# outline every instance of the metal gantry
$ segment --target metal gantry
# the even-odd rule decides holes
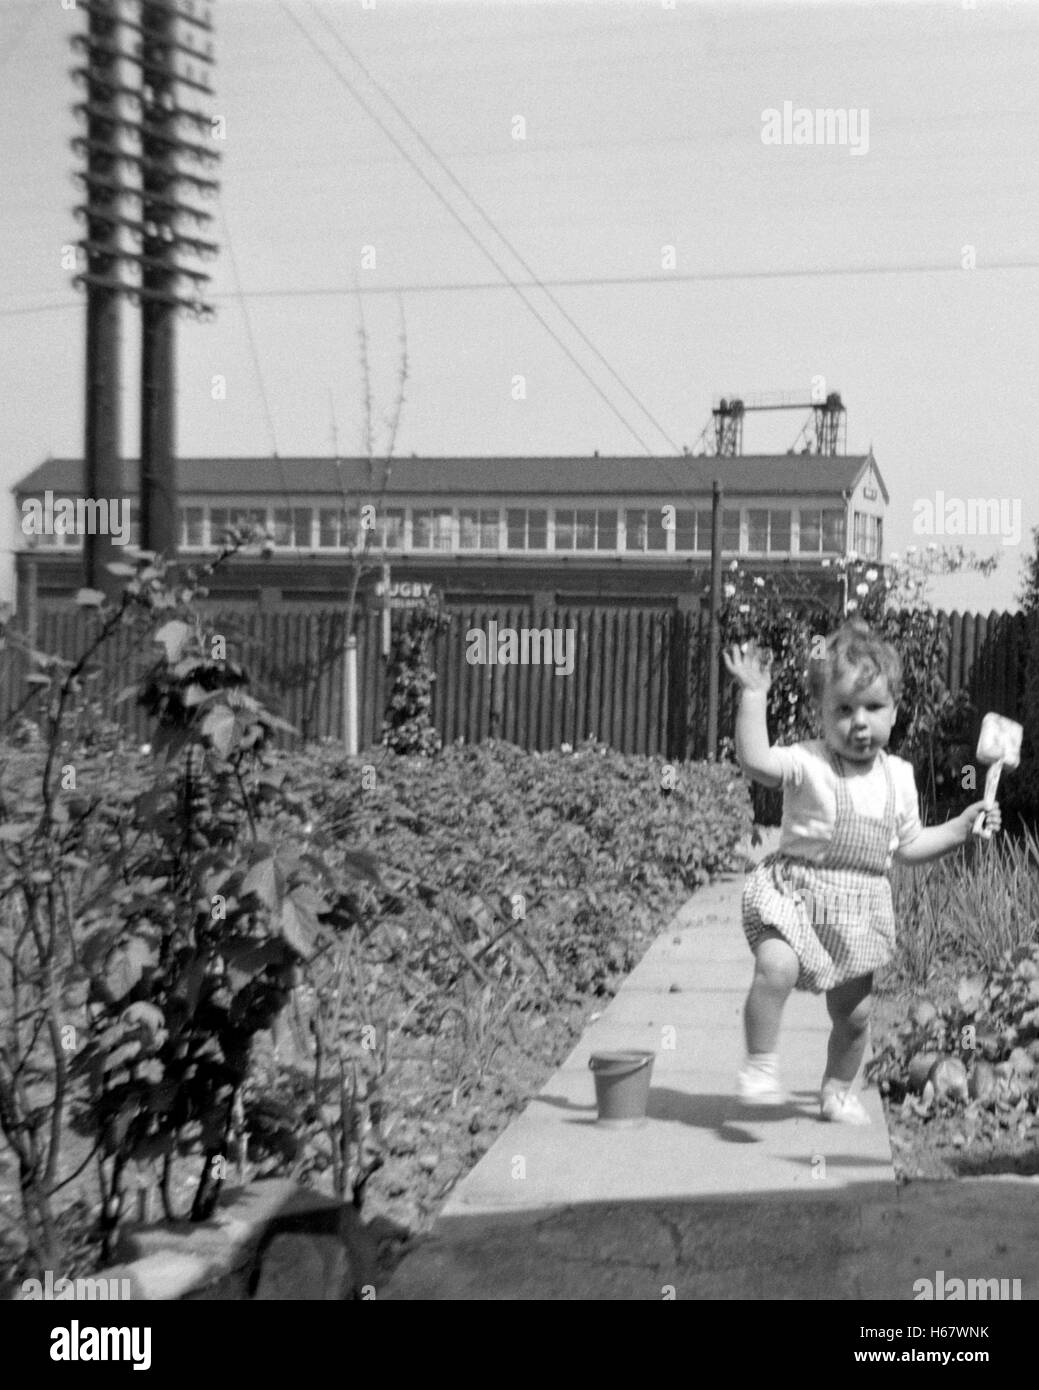
[[[746,398],[720,397],[713,406],[711,420],[704,428],[693,451],[694,455],[741,456],[743,452],[743,424],[746,413],[788,410],[808,411],[808,417],[790,453],[803,452],[826,456],[843,455],[846,451],[846,411],[839,393],[831,392],[822,400],[804,400],[801,392],[786,393],[774,392]]]

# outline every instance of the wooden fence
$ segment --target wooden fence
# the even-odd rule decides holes
[[[475,607],[450,609],[451,623],[434,644],[433,712],[437,729],[444,742],[500,737],[534,751],[575,744],[591,736],[624,752],[680,758],[706,756],[707,628],[706,616],[648,609],[558,608],[540,611]],[[304,741],[344,736],[344,615],[342,610],[298,611],[228,612],[207,620],[226,637],[228,652],[249,671],[252,691],[296,728]],[[939,614],[950,640],[943,676],[954,694],[966,688],[979,713],[989,709],[1021,718],[1029,625],[1023,614]],[[91,689],[102,711],[142,743],[149,737],[149,721],[132,699],[116,706],[115,698],[149,667],[157,653],[123,630],[101,651]],[[571,675],[557,675],[553,664],[470,664],[466,657],[470,631],[489,632],[492,621],[501,629],[573,631],[575,662]],[[381,616],[361,613],[357,621],[360,747],[378,743],[390,685],[380,652]],[[88,612],[40,606],[35,648],[72,659],[83,652],[96,617]],[[40,717],[39,697],[24,680],[33,668],[11,635],[0,655],[0,721],[20,706],[31,719]],[[723,678],[722,730],[732,730],[732,683]],[[293,746],[297,738],[284,734],[281,746]]]

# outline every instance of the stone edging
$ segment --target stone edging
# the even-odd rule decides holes
[[[298,1298],[344,1298],[350,1288],[375,1282],[370,1248],[356,1213],[335,1199],[285,1179],[269,1179],[228,1191],[213,1219],[203,1223],[160,1224],[123,1230],[116,1246],[123,1263],[99,1271],[94,1280],[128,1280],[131,1301],[175,1301],[208,1286],[254,1262],[269,1233],[284,1223],[302,1231],[313,1230],[319,1244],[330,1237],[344,1252],[333,1273],[330,1264],[328,1279],[334,1278],[336,1287],[320,1293],[300,1291]],[[285,1237],[290,1242],[301,1237]]]

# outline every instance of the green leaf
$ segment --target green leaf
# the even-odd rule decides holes
[[[177,620],[173,620],[163,625],[156,633],[153,640],[165,646],[167,661],[172,664],[179,660],[182,650],[191,630],[187,624]]]
[[[381,885],[382,881],[377,861],[373,855],[367,851],[349,849],[342,851],[343,866],[352,871],[355,876],[363,877]]]
[[[191,733],[185,729],[160,726],[153,735],[151,745],[152,757],[157,760],[174,761],[191,740]]]
[[[197,1006],[206,974],[205,962],[196,956],[184,963],[171,992],[172,996],[183,1001],[189,1014],[193,1014]]]
[[[284,964],[288,954],[282,941],[273,939],[262,943],[242,945],[222,952],[232,988],[236,994],[271,964]]]
[[[133,885],[135,899],[153,898],[164,888],[169,884],[169,877],[139,878]]]
[[[100,590],[89,588],[82,588],[77,591],[74,601],[77,605],[88,607],[101,607],[106,600],[106,595]]]
[[[140,1054],[140,1043],[136,1038],[121,1043],[105,1056],[103,1062],[103,1070],[107,1073],[118,1069],[127,1065]]]
[[[283,895],[284,887],[274,859],[266,858],[253,865],[242,882],[241,893],[255,893],[272,910],[277,907]]]
[[[166,1033],[165,1020],[162,1011],[155,1005],[145,1001],[138,1001],[133,1003],[123,1012],[121,1021],[127,1024],[138,1024],[143,1026],[150,1035],[151,1043]]]
[[[294,893],[286,896],[282,904],[281,917],[281,931],[284,938],[300,956],[307,957],[313,952],[318,932],[318,924],[312,912],[306,906],[298,901],[298,894]]]
[[[151,948],[142,940],[131,940],[112,952],[106,964],[104,982],[115,1002],[124,998],[134,989],[141,979],[146,968],[153,963],[154,957]]]
[[[104,1136],[104,1142],[107,1153],[112,1153],[121,1147],[124,1141],[130,1125],[138,1113],[138,1105],[135,1101],[121,1107],[118,1113],[110,1119],[105,1127]]]
[[[93,972],[102,964],[118,935],[118,928],[110,926],[102,926],[93,930],[85,937],[80,948],[80,961],[86,970]]]
[[[189,685],[182,698],[185,707],[192,708],[222,693],[218,691],[208,692],[197,682]]]
[[[201,732],[211,739],[214,746],[221,755],[226,758],[230,751],[235,728],[235,717],[232,711],[226,707],[216,709],[207,714],[201,724]]]
[[[134,566],[121,562],[111,562],[106,564],[105,568],[111,573],[119,577],[127,577],[132,578],[136,576],[137,571]]]

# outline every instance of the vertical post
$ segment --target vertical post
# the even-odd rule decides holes
[[[31,647],[35,649],[38,644],[38,563],[35,553],[31,553],[26,557],[25,576],[26,581],[24,622],[26,634]]]
[[[504,711],[504,668],[497,664],[491,672],[489,727],[489,738],[500,739],[502,735],[502,727]],[[562,697],[559,693],[559,684],[553,687],[553,695],[558,705],[562,703]]]
[[[707,760],[714,761],[717,757],[719,706],[719,670],[721,641],[720,626],[722,533],[722,491],[718,478],[713,480],[710,612],[707,752]]]
[[[122,81],[119,51],[122,26],[118,8],[92,5],[88,13],[86,84],[87,163],[86,248],[86,346],[83,496],[113,507],[121,496],[121,320],[120,221],[124,213],[119,125],[122,116],[118,88]],[[120,557],[111,535],[89,533],[83,536],[83,584],[115,596],[122,583],[106,567]]]
[[[344,652],[343,681],[343,741],[348,756],[356,756],[358,752],[357,683],[357,637],[351,632],[347,637]]]
[[[24,630],[31,650],[38,650],[38,563],[36,554],[32,552],[26,557],[25,576],[25,605],[23,614]],[[34,713],[42,712],[45,703],[38,694],[30,706]],[[23,674],[32,667],[22,666]]]
[[[390,596],[391,570],[389,563],[383,563],[382,568],[382,584],[383,588],[381,616],[381,639],[382,655],[384,660],[388,660],[391,650],[391,600]]]
[[[142,238],[141,379],[140,545],[172,560],[177,556],[177,496],[175,446],[175,333],[177,265],[169,203],[177,188],[176,132],[171,110],[175,105],[174,44],[177,38],[175,12],[164,4],[142,4],[141,19],[147,33],[143,50],[149,63],[142,107],[142,151],[145,157],[142,175],[143,219],[146,229]]]

